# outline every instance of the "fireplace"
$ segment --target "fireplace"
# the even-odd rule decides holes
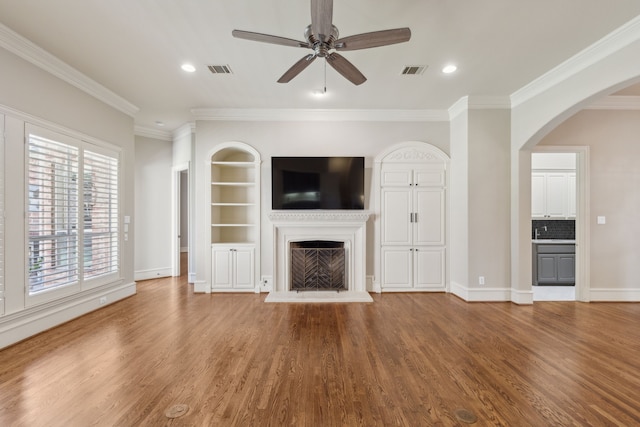
[[[315,240],[311,241],[290,242],[290,274],[291,280],[290,289],[297,292],[304,291],[335,290],[336,291],[347,290],[346,283],[346,265],[345,250],[343,242]]]
[[[366,226],[369,216],[368,212],[360,210],[322,210],[320,211],[272,211],[269,216],[273,225],[274,247],[273,289],[264,301],[270,302],[369,302],[373,301],[366,289]],[[294,283],[299,283],[298,274],[293,272],[292,262],[299,254],[293,255],[295,249],[309,245],[318,247],[306,249],[331,249],[326,246],[337,246],[342,251],[344,267],[343,282],[338,293],[336,287],[315,287],[300,289]],[[328,262],[340,264],[333,259]],[[309,263],[308,268],[314,268]]]

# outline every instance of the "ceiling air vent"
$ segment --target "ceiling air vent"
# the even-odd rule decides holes
[[[232,72],[229,66],[227,65],[209,65],[208,68],[213,74],[231,74]]]
[[[423,73],[427,68],[427,66],[415,65],[411,65],[413,66],[405,66],[401,74],[404,75],[418,75],[423,74]]]

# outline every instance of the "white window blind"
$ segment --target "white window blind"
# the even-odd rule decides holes
[[[5,245],[4,228],[4,183],[5,179],[4,150],[4,116],[0,114],[0,163],[1,167],[0,172],[0,315],[3,315],[5,311],[4,300],[4,255],[5,253],[4,249]]]
[[[79,151],[77,147],[35,135],[29,133],[28,144],[29,163],[28,168],[28,248],[29,294],[61,287],[76,283],[78,279],[78,233]]]
[[[50,298],[43,293],[58,289],[66,289],[65,293],[72,292],[107,283],[119,273],[119,181],[119,152],[33,126],[28,132],[28,295],[41,301]]]
[[[84,154],[83,189],[83,218],[84,242],[83,246],[84,274],[85,279],[96,277],[118,271],[119,260],[118,255],[118,158],[86,150]]]

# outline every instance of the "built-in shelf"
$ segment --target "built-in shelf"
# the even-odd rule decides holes
[[[241,144],[231,144],[213,154],[210,160],[211,168],[211,244],[248,243],[257,243],[259,236],[258,228],[260,215],[259,208],[259,173],[260,163],[256,153],[252,149]]]

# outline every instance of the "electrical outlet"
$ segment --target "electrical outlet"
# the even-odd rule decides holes
[[[262,276],[261,279],[261,289],[264,291],[269,291],[273,290],[273,284],[272,277],[270,276]]]
[[[101,305],[102,305],[106,304],[107,300],[107,297],[105,296],[101,297],[100,296],[99,303]]]
[[[483,276],[479,276],[478,281],[479,285],[485,285],[485,277]]]

